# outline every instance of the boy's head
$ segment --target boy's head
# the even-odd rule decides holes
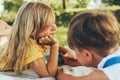
[[[68,36],[68,43],[69,45],[73,50],[75,47],[80,51],[84,50],[82,49],[92,50],[100,56],[103,57],[107,56],[109,53],[110,55],[109,50],[112,48],[116,46],[118,42],[119,32],[118,24],[116,19],[112,13],[107,11],[98,10],[94,10],[92,11],[87,11],[80,13],[73,17],[73,18],[70,23],[69,27]]]

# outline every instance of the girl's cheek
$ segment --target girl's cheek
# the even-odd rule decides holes
[[[40,37],[48,36],[50,34],[47,32],[48,31],[44,32],[38,35]]]

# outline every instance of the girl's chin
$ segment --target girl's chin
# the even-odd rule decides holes
[[[54,34],[51,35],[54,37],[56,37],[56,35]]]

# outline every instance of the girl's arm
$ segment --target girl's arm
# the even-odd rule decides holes
[[[46,64],[42,58],[41,58],[37,59],[37,60],[32,62],[31,65],[32,69],[41,77],[49,77],[50,76],[46,67]]]
[[[41,41],[39,42],[42,44],[46,44],[50,46],[50,56],[48,61],[46,65],[44,61],[42,58],[41,58],[37,60],[32,63],[32,67],[37,74],[41,77],[48,77],[49,76],[54,77],[56,75],[58,62],[58,52],[59,46],[58,42],[56,38],[51,36],[48,37],[47,35],[46,37],[42,37]]]
[[[65,74],[61,71],[63,70],[62,69],[58,70],[57,79],[58,80],[109,80],[107,76],[105,75],[103,71],[99,70],[96,70],[94,71],[90,74],[86,76],[78,77],[73,76],[71,75]]]
[[[46,65],[50,75],[53,76],[55,76],[57,72],[58,64],[58,52],[59,54],[58,50],[59,52],[59,47],[58,43],[55,44],[50,47],[50,55],[47,65]]]

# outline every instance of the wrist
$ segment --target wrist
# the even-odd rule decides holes
[[[53,46],[59,47],[59,44],[57,40],[51,45],[50,44],[51,48]]]
[[[54,44],[50,46],[53,47],[55,48],[55,47],[59,49],[59,43],[56,43]]]

